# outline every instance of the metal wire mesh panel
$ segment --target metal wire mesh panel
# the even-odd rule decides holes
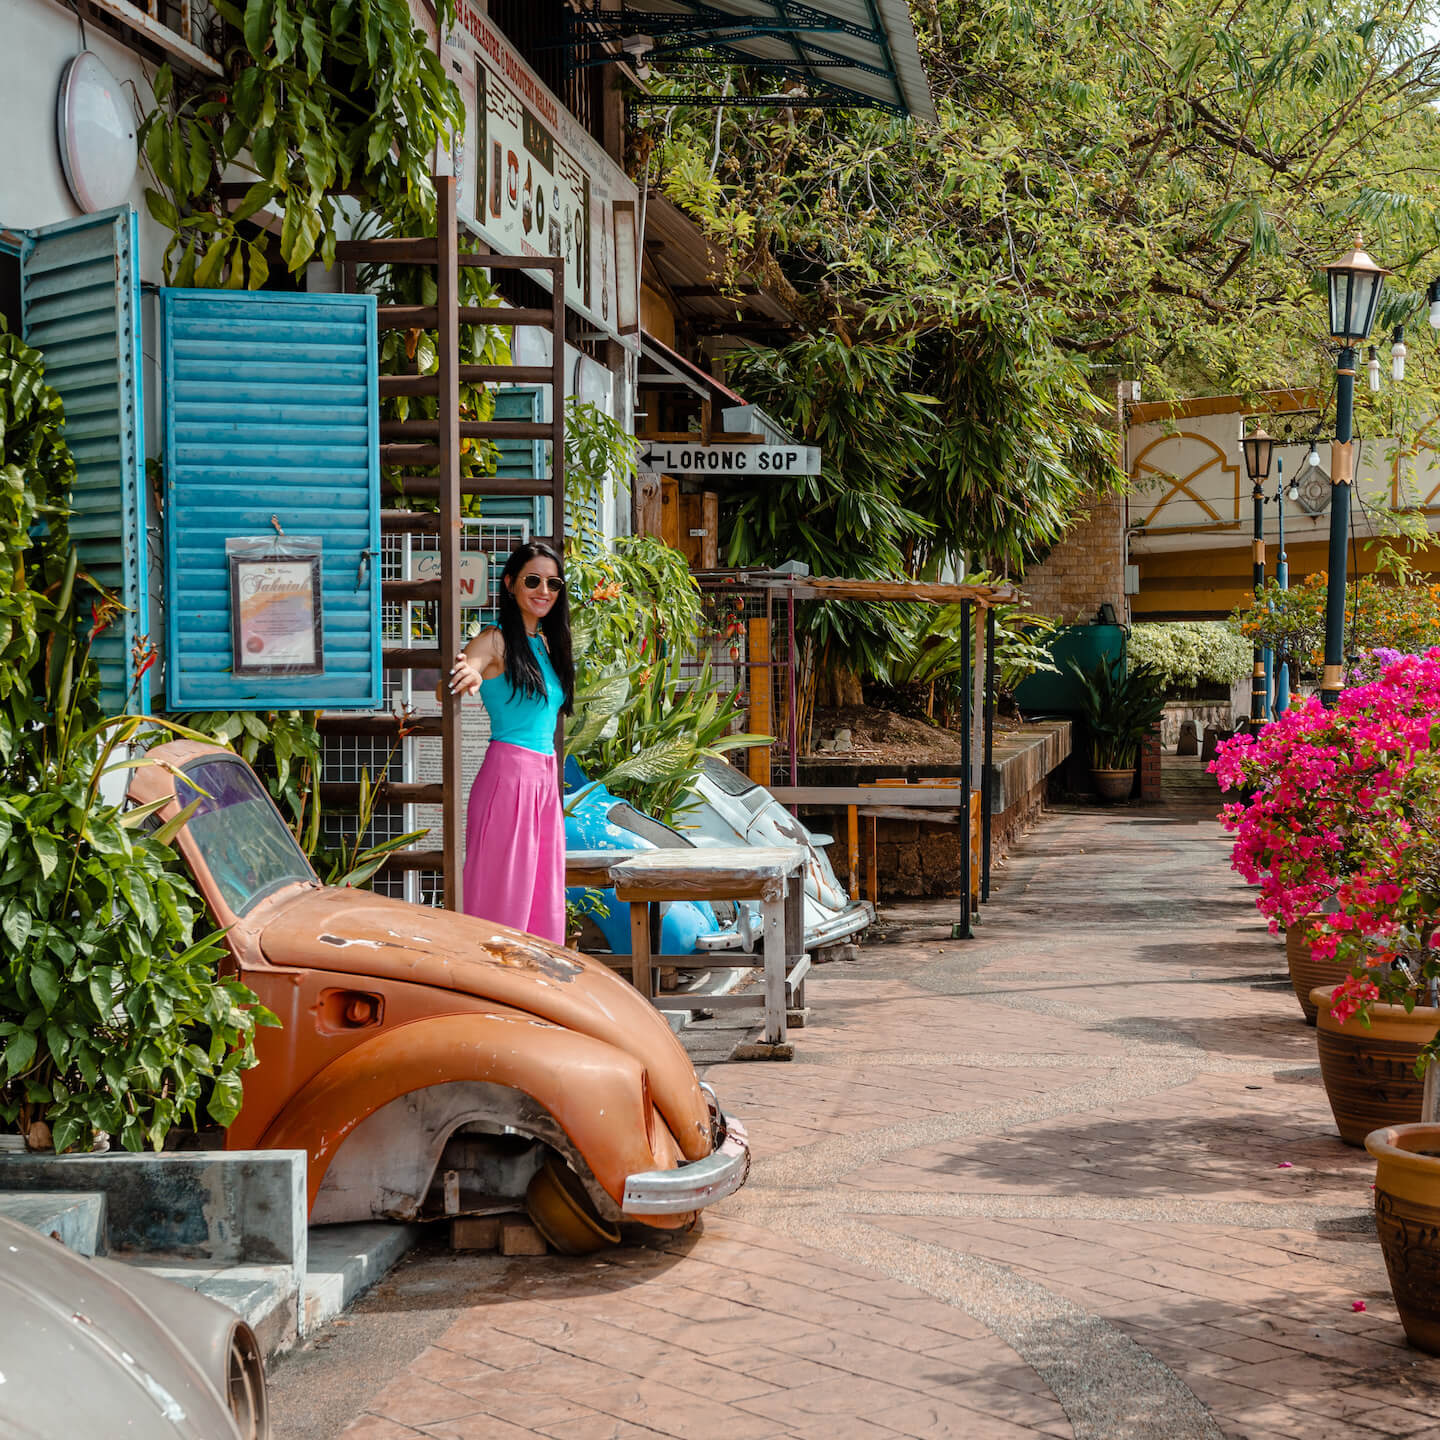
[[[713,690],[722,694],[736,693],[748,717],[736,727],[783,737],[787,725],[789,651],[783,603],[776,605],[767,589],[719,581],[701,588],[702,624],[699,652],[682,662],[682,674],[699,675],[708,659]]]

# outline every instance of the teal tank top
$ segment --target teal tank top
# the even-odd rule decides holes
[[[554,754],[554,734],[557,718],[564,702],[563,688],[550,660],[547,647],[539,637],[533,637],[530,643],[545,684],[546,694],[544,699],[514,691],[504,674],[481,680],[480,696],[490,721],[490,739],[547,755]]]

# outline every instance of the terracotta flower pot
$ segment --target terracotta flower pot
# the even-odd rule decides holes
[[[1311,992],[1317,988],[1331,990],[1343,980],[1348,972],[1345,967],[1334,962],[1312,960],[1308,926],[1314,916],[1307,916],[1286,929],[1285,941],[1289,973],[1294,991],[1304,1013],[1306,1024],[1314,1026],[1317,1020],[1317,1009],[1311,999]]]
[[[1440,1125],[1415,1123],[1377,1130],[1366,1136],[1366,1148],[1377,1161],[1375,1200],[1377,1227],[1395,1302],[1408,1339],[1420,1350],[1440,1355]]]
[[[1424,1084],[1415,1074],[1414,1066],[1421,1047],[1440,1031],[1440,1008],[1419,1007],[1407,1013],[1402,1005],[1372,1004],[1369,1027],[1356,1015],[1342,1027],[1331,1017],[1329,988],[1314,989],[1309,997],[1318,1010],[1317,1040],[1322,1076],[1340,1136],[1348,1144],[1360,1146],[1373,1129],[1419,1122]]]
[[[1133,789],[1135,770],[1132,766],[1128,769],[1092,769],[1090,773],[1097,792],[1101,798],[1110,801],[1121,801],[1129,798]]]

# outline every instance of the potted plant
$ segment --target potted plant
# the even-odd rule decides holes
[[[1221,821],[1235,837],[1231,867],[1259,890],[1256,905],[1274,934],[1284,927],[1292,985],[1308,1022],[1315,1023],[1316,1009],[1310,996],[1317,985],[1336,985],[1348,971],[1318,927],[1325,911],[1335,909],[1338,888],[1362,866],[1371,837],[1367,824],[1380,818],[1373,803],[1404,775],[1414,743],[1404,737],[1419,726],[1422,747],[1428,743],[1427,696],[1402,669],[1342,693],[1338,706],[1328,710],[1314,696],[1258,730],[1224,742],[1211,769],[1223,790],[1243,796],[1224,805]]]
[[[1378,1163],[1375,1195],[1377,1224],[1398,1309],[1412,1344],[1440,1354],[1440,1310],[1435,1282],[1440,1265],[1440,1142],[1432,1067],[1440,1049],[1440,648],[1421,656],[1397,656],[1386,661],[1377,680],[1341,696],[1351,720],[1347,744],[1329,755],[1378,761],[1373,780],[1346,821],[1348,870],[1335,884],[1334,913],[1316,918],[1314,950],[1350,970],[1334,991],[1316,990],[1322,1070],[1343,1139],[1364,1142]]]
[[[1440,1285],[1436,1282],[1440,1257],[1440,1123],[1414,1123],[1374,1130],[1366,1139],[1366,1148],[1376,1160],[1375,1205],[1377,1228],[1396,1305],[1407,1337],[1414,1346],[1431,1354],[1440,1354]]]
[[[1132,791],[1140,746],[1164,710],[1164,693],[1157,672],[1144,664],[1127,668],[1123,656],[1110,660],[1103,660],[1088,673],[1072,660],[1069,666],[1080,682],[1083,711],[1090,736],[1092,781],[1099,796],[1112,801],[1127,799]]]

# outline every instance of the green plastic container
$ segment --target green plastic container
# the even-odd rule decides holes
[[[1075,714],[1082,710],[1080,685],[1068,666],[1073,659],[1084,671],[1091,671],[1103,660],[1123,659],[1126,653],[1126,629],[1119,625],[1093,624],[1063,627],[1054,634],[1051,647],[1052,661],[1058,673],[1039,672],[1028,677],[1017,688],[1014,699],[1025,714]]]

